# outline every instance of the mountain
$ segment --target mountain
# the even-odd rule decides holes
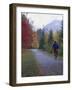
[[[51,30],[54,32],[58,31],[62,29],[62,21],[58,20],[56,20],[52,21],[49,25],[48,23],[45,27],[44,25],[43,31],[45,32],[49,32]]]

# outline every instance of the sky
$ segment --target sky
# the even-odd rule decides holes
[[[46,25],[50,23],[55,20],[62,20],[63,19],[63,15],[53,14],[43,14],[37,13],[39,14],[35,13],[26,13],[28,14],[22,13],[25,14],[27,18],[28,18],[30,23],[32,23],[33,27],[34,27],[34,31],[37,31],[37,29],[42,28]]]

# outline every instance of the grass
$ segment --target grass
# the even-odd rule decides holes
[[[23,50],[22,53],[22,77],[36,76],[39,74],[39,69],[38,71],[37,63],[34,57],[32,52],[29,50]]]

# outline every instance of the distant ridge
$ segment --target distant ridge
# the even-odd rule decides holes
[[[54,32],[58,31],[62,29],[62,20],[55,20],[53,21],[49,24],[48,24],[45,26],[44,27],[42,30],[45,32],[49,32],[51,30]]]

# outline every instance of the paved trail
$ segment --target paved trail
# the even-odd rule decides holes
[[[55,60],[54,57],[55,56],[49,55],[44,51],[37,49],[33,49],[30,51],[32,51],[37,61],[40,72],[40,75],[62,75],[63,73],[63,60],[58,60],[60,59]]]

